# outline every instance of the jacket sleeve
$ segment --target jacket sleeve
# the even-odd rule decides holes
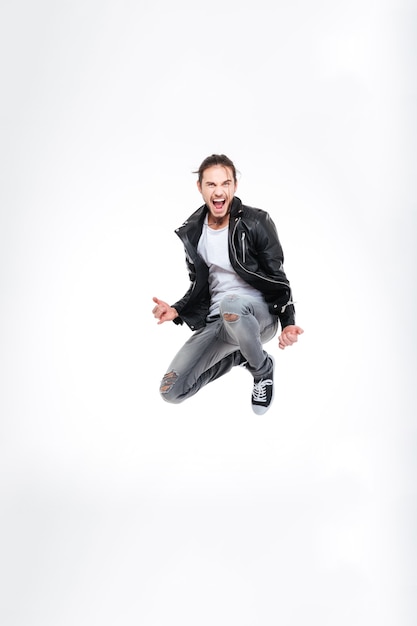
[[[190,285],[184,296],[172,305],[178,312],[178,317],[173,320],[176,325],[181,325],[185,322],[193,331],[205,325],[205,319],[209,308],[210,298],[208,287],[208,280],[202,280],[198,281],[199,286],[197,286],[196,275],[196,269],[194,264],[187,258],[187,265],[190,281]],[[208,273],[208,269],[204,263],[200,271]]]
[[[285,307],[284,312],[280,312],[278,316],[280,321],[281,327],[283,329],[287,326],[291,325],[295,325],[295,312],[294,305],[290,304]]]
[[[284,271],[284,255],[275,224],[268,213],[265,211],[262,215],[262,225],[257,231],[257,239],[256,244],[260,265],[267,276],[271,277],[275,281],[271,285],[271,289],[269,293],[265,294],[266,299],[270,307],[271,312],[278,315],[282,328],[295,324],[295,312],[290,283]]]

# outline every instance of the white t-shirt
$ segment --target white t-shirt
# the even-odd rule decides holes
[[[197,249],[199,253],[209,268],[209,285],[211,297],[211,302],[209,312],[209,316],[214,315],[219,313],[219,303],[224,295],[232,293],[239,293],[239,295],[247,295],[260,301],[264,301],[262,293],[245,282],[233,269],[229,259],[228,248],[228,224],[223,228],[215,230],[208,226],[207,215]]]

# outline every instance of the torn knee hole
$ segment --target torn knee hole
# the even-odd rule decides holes
[[[175,383],[178,377],[178,375],[173,371],[166,373],[163,378],[160,387],[160,391],[161,393],[165,393],[169,391]]]
[[[239,317],[237,314],[225,313],[223,315],[224,320],[230,322],[238,321]]]

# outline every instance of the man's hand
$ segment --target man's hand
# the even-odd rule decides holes
[[[285,347],[290,346],[294,343],[298,341],[298,335],[300,335],[304,332],[302,328],[294,325],[289,325],[283,329],[279,338],[278,344],[280,349],[285,349]]]
[[[162,324],[162,323],[167,321],[171,321],[178,317],[178,313],[175,308],[172,307],[165,302],[153,296],[153,301],[157,304],[152,310],[154,317],[158,319],[158,324]]]

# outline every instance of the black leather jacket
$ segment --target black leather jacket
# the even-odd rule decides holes
[[[231,264],[236,273],[248,283],[263,293],[271,313],[279,317],[282,328],[295,323],[295,314],[289,282],[285,275],[283,267],[283,252],[274,223],[268,213],[262,210],[243,205],[239,198],[234,197],[231,205],[229,225],[229,256]],[[205,326],[210,302],[208,279],[208,267],[197,251],[197,245],[203,229],[204,219],[208,209],[204,204],[198,209],[175,231],[182,241],[185,249],[187,266],[191,283],[187,292],[180,300],[172,305],[180,315],[173,321],[177,324],[186,323],[193,331]]]

